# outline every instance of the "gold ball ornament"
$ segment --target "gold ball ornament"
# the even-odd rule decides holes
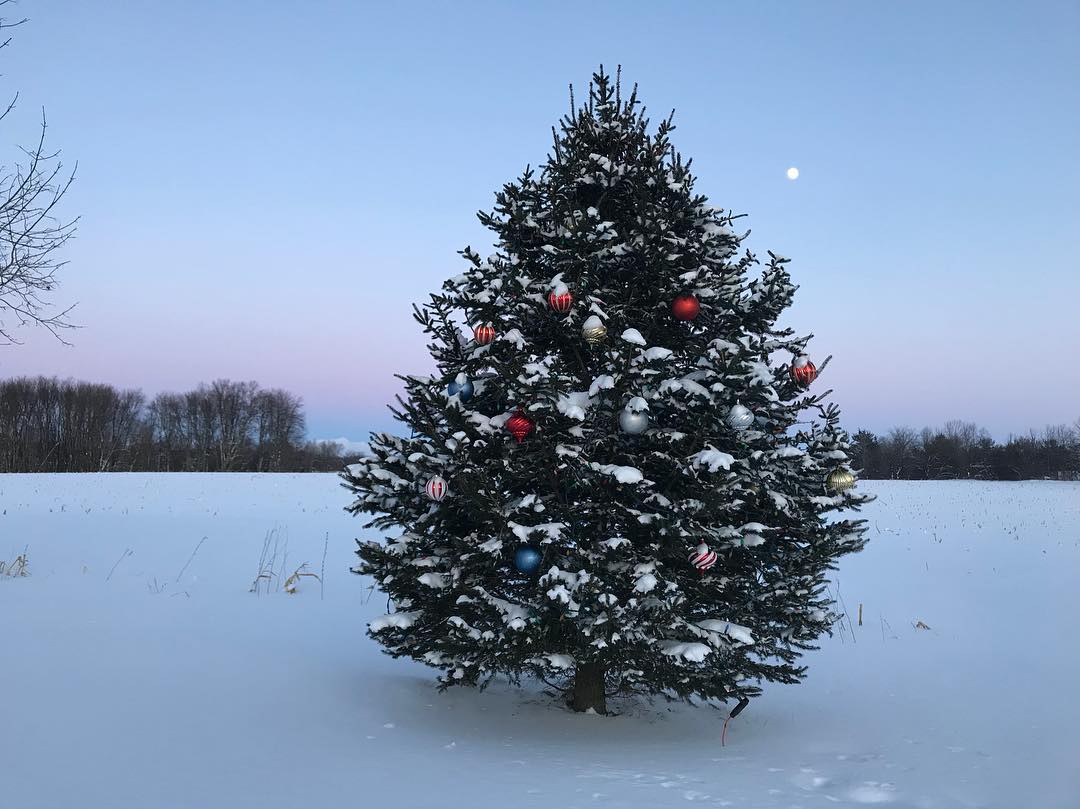
[[[598,316],[592,314],[584,323],[582,329],[582,336],[589,344],[597,344],[602,342],[606,339],[607,333],[607,328]]]
[[[853,474],[845,469],[837,468],[832,471],[827,475],[825,483],[829,491],[839,494],[851,489],[855,484],[855,478]]]
[[[601,343],[606,339],[607,331],[606,327],[602,325],[597,327],[589,329],[583,329],[583,336],[587,342],[595,344],[597,343]]]

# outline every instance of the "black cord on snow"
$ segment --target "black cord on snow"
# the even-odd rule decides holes
[[[724,721],[721,739],[722,746],[725,746],[726,742],[726,732],[728,724],[732,718],[737,717],[749,703],[749,699],[745,697],[740,697],[739,702]]]

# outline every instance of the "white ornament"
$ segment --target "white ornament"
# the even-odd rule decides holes
[[[755,420],[753,413],[739,402],[730,409],[726,419],[728,426],[737,431],[743,431],[752,425]]]

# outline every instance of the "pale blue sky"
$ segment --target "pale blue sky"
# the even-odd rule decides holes
[[[83,217],[58,300],[79,302],[73,349],[58,345],[43,332],[24,332],[22,348],[0,348],[0,375],[55,373],[161,391],[223,376],[287,388],[305,397],[312,435],[360,437],[391,424],[383,407],[397,388],[392,372],[425,372],[430,366],[409,309],[462,267],[455,251],[469,243],[485,252],[491,241],[473,217],[502,183],[547,154],[551,125],[567,108],[567,83],[582,87],[597,64],[621,65],[656,118],[676,107],[675,143],[694,160],[701,190],[716,204],[749,214],[752,250],[787,254],[800,291],[787,323],[815,334],[814,355],[835,354],[827,379],[853,428],[975,420],[999,435],[1080,417],[1080,202],[1080,4],[1073,2],[478,3],[86,2],[24,0],[7,14],[31,17],[0,58],[0,90],[21,92],[20,108],[0,128],[4,157],[31,140],[42,104],[48,109],[51,142],[80,167],[67,209]],[[795,183],[784,178],[789,165],[802,171]]]

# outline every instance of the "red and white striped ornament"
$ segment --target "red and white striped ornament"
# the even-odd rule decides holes
[[[425,492],[430,499],[437,502],[442,501],[446,495],[448,487],[446,482],[440,475],[433,475],[427,482],[425,486]]]
[[[793,379],[796,383],[803,387],[809,387],[816,377],[817,371],[815,366],[806,355],[801,355],[794,360],[791,366],[790,372]]]
[[[535,427],[535,423],[525,415],[523,411],[519,410],[507,420],[506,427],[518,443],[523,442],[525,438],[532,432]]]
[[[548,300],[551,307],[554,311],[561,313],[566,313],[571,309],[573,302],[573,296],[564,285],[555,288],[552,292],[549,293]]]
[[[491,343],[495,336],[495,330],[493,326],[489,324],[482,324],[474,327],[474,337],[477,343],[481,345],[487,345]]]
[[[702,574],[716,564],[717,560],[717,555],[715,551],[710,550],[706,543],[701,543],[697,547],[689,556],[690,563]]]

